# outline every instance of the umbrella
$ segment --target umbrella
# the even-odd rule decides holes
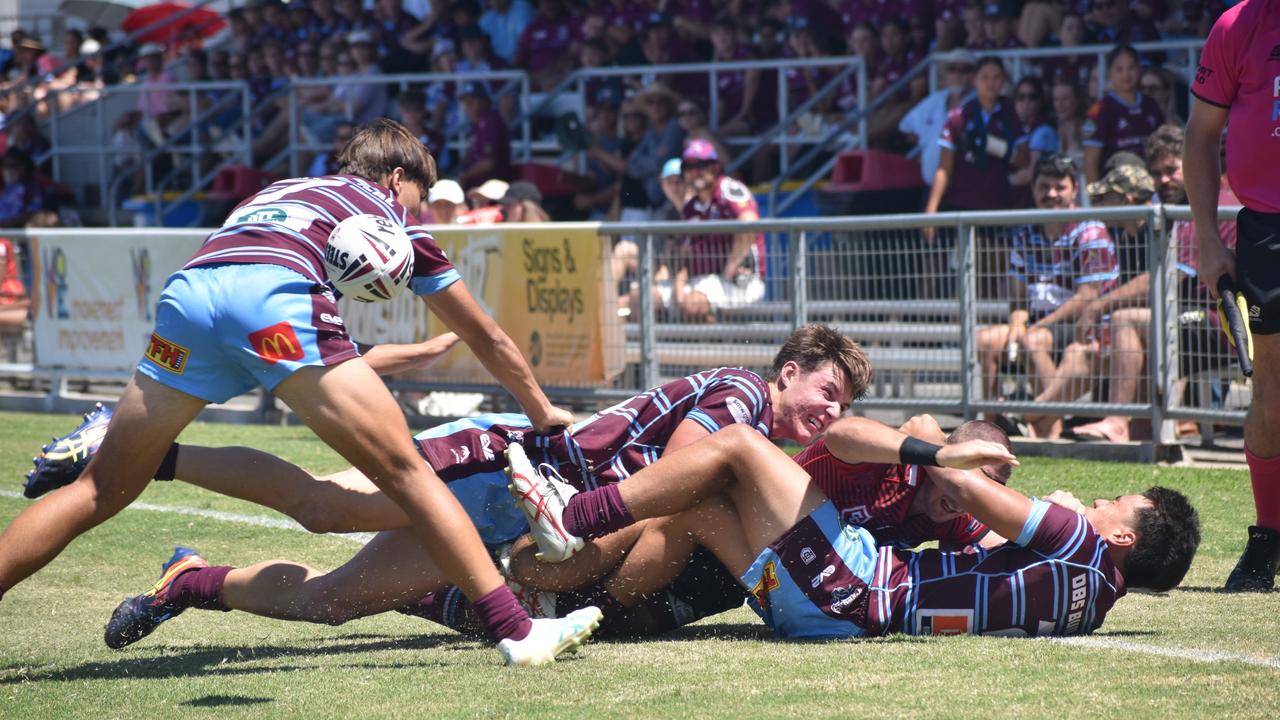
[[[138,42],[149,42],[169,44],[181,37],[189,35],[200,38],[208,37],[217,33],[226,25],[225,20],[217,13],[204,7],[191,10],[189,5],[179,2],[161,2],[136,9],[128,14],[121,23],[121,30],[131,34],[140,30],[151,28],[134,40]]]
[[[81,18],[90,26],[100,26],[112,29],[119,27],[121,23],[131,12],[140,7],[150,4],[153,0],[64,0],[59,9],[60,14]]]

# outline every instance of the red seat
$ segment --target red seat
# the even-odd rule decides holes
[[[918,161],[896,154],[873,150],[852,150],[842,153],[838,158],[827,190],[833,192],[852,192],[876,190],[907,189],[924,186]]]
[[[232,166],[221,169],[215,177],[211,189],[205,194],[209,199],[239,201],[252,195],[278,179],[273,174],[259,169],[247,166]]]

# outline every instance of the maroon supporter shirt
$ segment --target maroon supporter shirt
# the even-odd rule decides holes
[[[577,39],[579,24],[568,17],[553,19],[537,14],[520,36],[514,61],[515,65],[535,73],[551,68],[566,54]]]
[[[463,157],[463,168],[470,167],[480,160],[488,158],[493,160],[493,168],[489,174],[491,178],[505,179],[509,177],[511,168],[509,132],[505,122],[497,110],[490,108],[473,123],[471,140]]]
[[[908,516],[911,504],[920,488],[921,471],[917,466],[868,463],[847,463],[834,456],[822,437],[794,458],[834,504],[844,522],[863,527],[873,535],[878,545],[908,548],[933,540],[958,546],[968,545],[981,539],[989,530],[970,515],[965,515],[946,523],[935,523],[923,514]]]
[[[696,195],[686,202],[682,212],[683,219],[697,221],[736,220],[748,211],[758,213],[757,203],[748,188],[740,182],[728,176],[721,176],[713,188],[711,200],[704,202]],[[727,257],[733,246],[734,236],[729,234],[693,235],[683,238],[681,250],[686,254],[690,277],[722,274]],[[759,235],[746,262],[756,275],[763,277],[766,269],[765,247],[763,235]]]
[[[209,236],[185,268],[227,263],[270,264],[287,267],[318,283],[328,282],[323,260],[329,234],[338,222],[353,215],[372,214],[388,218],[404,227],[414,247],[414,266],[411,287],[417,295],[429,294],[443,289],[459,279],[458,273],[427,231],[419,226],[418,219],[398,203],[389,189],[350,174],[285,180],[273,184],[245,200],[232,211],[221,228]]]
[[[942,203],[943,209],[979,210],[1008,208],[1012,206],[1012,190],[1008,178],[1013,169],[1011,161],[1015,146],[1027,141],[1024,128],[1002,99],[991,113],[985,113],[976,98],[950,111],[938,144],[955,152],[953,170]],[[1009,149],[1004,157],[996,157],[986,152],[984,146],[988,136],[999,138],[1008,144]]]
[[[1146,138],[1163,122],[1163,113],[1155,99],[1139,93],[1135,103],[1128,104],[1109,91],[1104,97],[1089,109],[1083,127],[1084,145],[1102,148],[1100,167],[1105,166],[1106,161],[1117,152],[1128,151],[1143,157]]]
[[[905,633],[915,635],[987,634],[1019,637],[1087,634],[1100,627],[1115,601],[1125,594],[1124,582],[1113,561],[1108,545],[1081,514],[1037,499],[1019,538],[992,550],[968,549],[962,552],[912,551],[880,548],[867,611],[867,634]]]

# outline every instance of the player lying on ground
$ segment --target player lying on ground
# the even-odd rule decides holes
[[[415,252],[411,287],[437,316],[464,340],[494,377],[512,392],[539,431],[571,423],[572,415],[549,404],[514,342],[479,308],[442,252],[410,212],[435,180],[435,162],[420,142],[397,122],[379,119],[359,128],[338,159],[341,175],[279,181],[248,199],[207,239],[187,266],[168,279],[157,308],[155,332],[133,378],[125,389],[97,453],[77,481],[42,498],[19,514],[0,536],[0,596],[54,559],[73,539],[116,514],[134,500],[160,468],[173,466],[173,441],[209,402],[224,402],[261,384],[282,400],[322,439],[374,482],[404,514],[427,555],[480,606],[486,629],[509,664],[539,664],[588,637],[596,619],[593,612],[563,621],[532,622],[492,564],[483,543],[455,497],[428,466],[418,461],[399,407],[347,335],[322,261],[330,232],[344,218],[368,213],[405,227]],[[177,576],[188,561],[181,558],[165,572]]]
[[[502,452],[514,436],[533,454],[585,488],[623,480],[668,451],[725,426],[740,423],[772,436],[807,444],[839,416],[870,382],[870,365],[856,344],[828,327],[814,325],[800,329],[781,347],[766,381],[746,370],[721,368],[674,381],[604,411],[552,438],[533,434],[525,417],[504,415],[467,419],[419,435],[418,449],[457,494],[490,545],[511,541],[528,529],[522,513],[508,493]],[[186,605],[185,594],[169,592],[176,580],[184,587],[200,578],[217,577],[200,595],[219,597],[224,606],[286,619],[334,623],[403,606],[442,586],[441,575],[413,533],[397,530],[381,533],[346,565],[327,574],[293,562],[273,561],[234,571],[217,567],[187,578],[166,571],[156,588],[121,605],[107,631],[107,642],[115,648],[134,642]],[[300,518],[332,515],[328,529],[360,530],[402,527],[407,519],[355,471],[346,471],[321,483],[301,469],[272,456],[243,449],[212,449],[183,446],[177,453],[177,475],[214,490],[268,505]],[[732,587],[733,577],[709,562],[689,585],[717,582]],[[716,604],[697,610],[705,614],[735,607],[715,597]],[[654,611],[668,629],[675,618],[665,606]],[[204,560],[181,552],[187,569],[195,569]]]
[[[1200,540],[1197,514],[1180,492],[1157,487],[1143,493],[1098,501],[1080,513],[1021,494],[969,468],[1017,460],[999,444],[980,441],[940,447],[912,439],[874,421],[848,417],[831,426],[825,440],[839,452],[876,460],[938,466],[929,473],[968,511],[1000,535],[1015,539],[997,548],[972,552],[907,551],[877,546],[867,529],[842,522],[834,505],[782,451],[757,436],[730,428],[661,459],[623,484],[581,493],[544,477],[513,453],[512,490],[524,499],[545,556],[558,557],[582,538],[601,537],[640,520],[687,512],[698,513],[697,536],[749,589],[761,615],[780,637],[848,637],[891,633],[926,634],[974,633],[1025,636],[1092,632],[1128,586],[1167,591],[1183,579]]]
[[[728,572],[715,574],[716,583],[706,583],[706,574],[697,570],[714,561],[714,556],[697,542],[702,518],[696,513],[683,513],[674,517],[646,520],[586,544],[583,549],[565,562],[555,564],[535,562],[535,547],[526,535],[515,543],[504,562],[506,575],[524,588],[523,597],[560,614],[587,605],[600,607],[606,614],[598,633],[635,636],[674,629],[674,625],[655,622],[653,618],[680,618],[679,626],[710,614],[693,612],[714,604],[723,609],[737,608],[747,596],[744,590]],[[832,500],[842,518],[858,520],[880,544],[907,549],[931,540],[956,549],[979,540],[985,546],[999,545],[1005,541],[959,508],[958,503],[931,479],[926,468],[908,464],[864,462],[851,454],[837,455],[821,437],[794,459]],[[914,417],[899,430],[913,437],[952,444],[985,438],[1009,448],[1008,436],[994,424],[978,421],[966,423],[946,437],[930,415]],[[465,632],[477,632],[475,620],[456,588],[429,595],[408,611]],[[1000,482],[1006,482],[1013,467],[1005,464],[984,466],[981,471]],[[667,611],[657,616],[655,607]]]

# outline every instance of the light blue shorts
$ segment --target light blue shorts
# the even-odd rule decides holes
[[[346,332],[331,290],[286,267],[264,264],[222,264],[182,270],[169,277],[158,304],[155,329],[147,343],[137,371],[157,382],[210,402],[220,403],[261,385],[270,390],[303,366],[331,366],[360,355]]]
[[[749,594],[748,602],[781,639],[862,637],[866,634],[868,601],[878,553],[873,537],[862,527],[842,523],[834,506],[829,500],[764,549],[741,579]]]

